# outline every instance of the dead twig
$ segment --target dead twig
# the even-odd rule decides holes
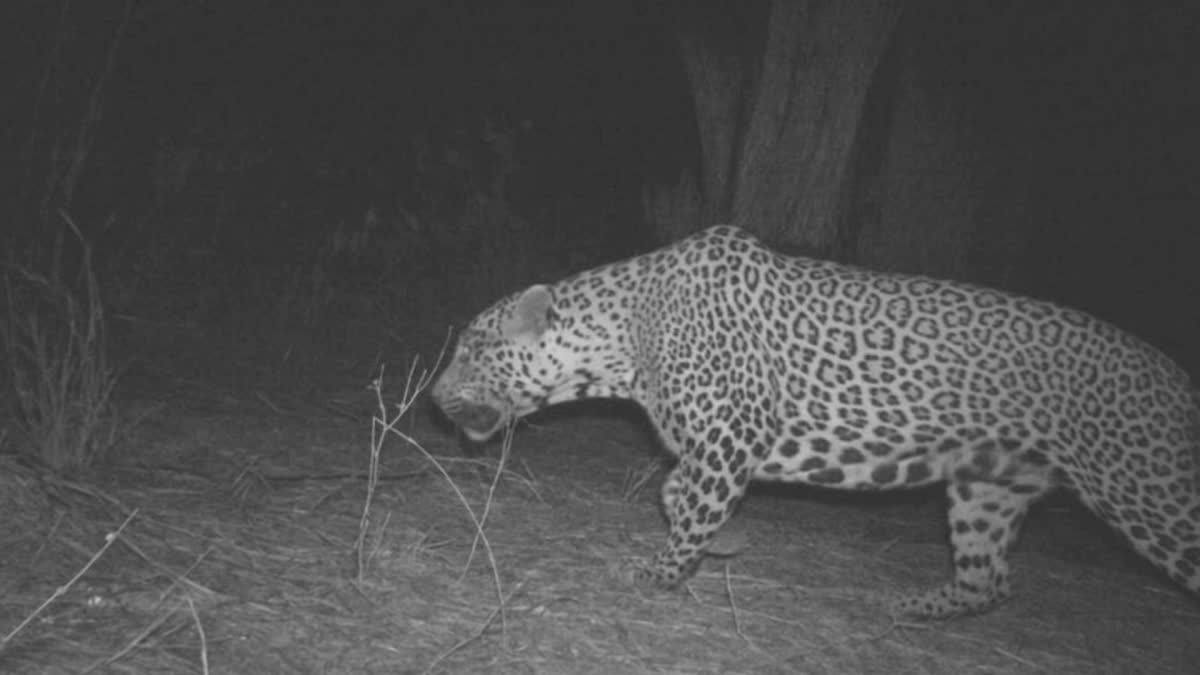
[[[104,554],[112,545],[137,514],[139,509],[134,509],[116,530],[107,534],[105,538],[105,543],[92,556],[82,568],[65,584],[56,588],[52,595],[45,600],[17,626],[0,640],[0,650],[3,650],[12,639],[25,628],[51,604],[70,590],[79,580]]]

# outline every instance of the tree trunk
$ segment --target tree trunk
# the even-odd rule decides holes
[[[737,144],[741,130],[741,120],[751,68],[746,46],[739,31],[717,31],[716,27],[725,28],[720,17],[705,16],[692,7],[678,15],[675,24],[675,37],[693,96],[700,147],[698,194],[701,200],[700,217],[708,224],[727,221],[730,217]]]
[[[844,191],[866,94],[899,14],[890,0],[772,0],[766,44],[741,146],[733,203],[734,222],[774,241],[827,252],[834,247]]]
[[[716,30],[715,18],[690,4],[677,19],[678,44],[692,90],[701,149],[700,180],[691,180],[686,173],[678,185],[647,195],[647,213],[665,239],[706,226],[717,220],[729,220],[779,243],[827,252],[833,248],[858,125],[867,91],[899,14],[894,0],[769,0],[764,11],[753,12],[759,5],[741,5],[740,24]],[[753,68],[746,44],[762,49]],[[767,24],[761,34],[752,26]],[[729,35],[740,42],[731,46]]]
[[[951,0],[908,6],[902,14],[894,0],[768,0],[763,4],[740,5],[739,18],[711,15],[711,5],[688,5],[676,19],[679,47],[693,95],[701,150],[699,172],[684,172],[678,184],[653,194],[646,211],[663,239],[674,239],[726,218],[785,248],[886,269],[972,280],[1009,287],[1018,286],[1023,247],[1029,234],[1028,198],[1031,169],[1030,113],[1013,80],[1022,72],[1001,60],[1011,47],[1003,39],[991,38],[996,22],[1014,22],[1017,15],[986,11]]]

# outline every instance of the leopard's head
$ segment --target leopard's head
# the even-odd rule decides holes
[[[556,381],[560,379],[563,366],[547,349],[552,340],[556,319],[551,292],[546,286],[537,285],[501,301],[479,315],[460,336],[453,358],[432,388],[433,399],[450,420],[462,428],[468,437],[476,441],[486,440],[501,428],[545,405]]]

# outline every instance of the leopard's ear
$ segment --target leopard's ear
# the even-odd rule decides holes
[[[556,318],[553,303],[553,297],[548,287],[541,285],[534,285],[525,290],[517,299],[511,313],[503,327],[504,336],[515,337],[526,335],[536,338],[541,336],[553,323]]]

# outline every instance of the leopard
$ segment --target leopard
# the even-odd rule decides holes
[[[532,412],[563,402],[596,398],[628,399],[641,406],[675,463],[663,482],[660,502],[669,529],[665,546],[626,576],[637,586],[672,589],[689,580],[754,481],[791,483],[850,491],[885,491],[945,485],[953,577],[936,588],[895,594],[889,607],[895,617],[933,620],[985,612],[1011,596],[1009,554],[1031,505],[1052,491],[1064,489],[1119,533],[1131,548],[1192,594],[1200,594],[1200,414],[1184,369],[1143,340],[1081,310],[969,283],[872,270],[832,261],[781,254],[741,228],[720,224],[648,253],[512,293],[479,314],[462,330],[447,365],[431,388],[431,399],[468,438],[482,442]]]

